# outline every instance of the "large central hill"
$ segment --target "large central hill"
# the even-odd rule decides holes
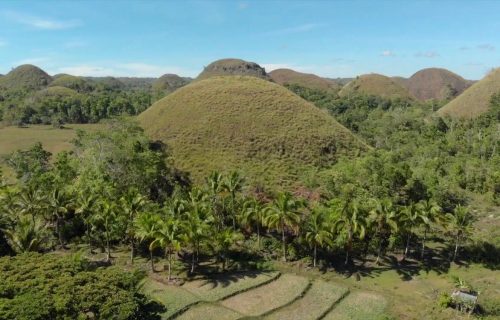
[[[149,135],[166,143],[171,147],[177,166],[181,169],[191,172],[195,181],[199,181],[213,170],[239,170],[253,182],[289,185],[298,180],[305,170],[329,165],[341,155],[355,155],[368,147],[325,112],[307,102],[280,85],[254,77],[228,76],[193,82],[164,98],[139,115],[138,119]]]
[[[213,62],[208,65],[204,69],[197,78],[199,80],[206,79],[215,76],[226,76],[230,75],[245,76],[252,76],[264,79],[270,79],[266,72],[261,66],[254,62],[250,62],[239,59],[222,59]]]
[[[407,83],[407,87],[409,90],[417,99],[422,100],[437,99],[441,100],[454,98],[460,94],[470,85],[468,81],[456,74],[445,69],[437,68],[427,68],[417,72],[410,77]]]
[[[279,84],[284,85],[297,85],[311,89],[328,90],[338,91],[340,89],[340,85],[334,81],[328,79],[322,78],[316,75],[298,72],[290,69],[276,69],[269,73],[272,80]]]
[[[411,98],[411,95],[407,89],[389,77],[378,74],[366,74],[358,77],[345,85],[339,93],[340,96],[347,96],[353,94],[363,94],[380,96],[386,98]]]
[[[474,118],[489,110],[490,102],[491,99],[494,94],[500,93],[500,67],[492,71],[484,78],[474,84],[453,100],[437,111],[442,116],[449,116],[455,118]]]
[[[31,65],[22,65],[17,67],[11,71],[6,75],[0,79],[0,89],[9,90],[37,90],[47,86],[52,80],[52,79],[46,72],[39,68],[35,66]]]

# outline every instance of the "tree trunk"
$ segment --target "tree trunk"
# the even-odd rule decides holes
[[[61,249],[64,249],[64,245],[63,240],[61,226],[61,218],[59,217],[57,217],[56,222],[56,234],[57,232],[59,242]]]
[[[106,246],[107,254],[106,261],[109,262],[111,257],[110,246],[109,233],[110,232],[106,231]]]
[[[348,265],[349,257],[349,248],[346,248],[346,255],[344,265]]]
[[[380,239],[379,248],[378,246],[377,254],[377,258],[375,263],[378,265],[380,264],[380,259],[382,252],[382,239]]]
[[[452,262],[453,261],[454,263],[456,259],[458,254],[459,244],[459,234],[457,234],[456,239],[454,254]]]
[[[150,259],[151,269],[153,273],[155,272],[154,263],[153,254],[153,250],[149,250],[150,254]]]
[[[283,255],[283,259],[286,263],[287,260],[286,255],[286,246],[285,235],[284,224],[283,222],[281,226],[282,232],[282,245]]]
[[[90,254],[93,254],[92,244],[89,225],[87,222],[86,226],[86,230],[88,239],[89,251]]]
[[[315,243],[314,248],[314,252],[313,261],[313,265],[314,269],[316,267],[317,255],[317,246]]]
[[[405,260],[408,254],[409,248],[411,237],[411,233],[409,233],[407,237],[407,239],[404,253],[402,261],[406,261]]]
[[[260,226],[258,222],[257,224],[257,241],[259,251],[261,247],[260,244]]]
[[[172,253],[171,255],[171,250],[168,250],[168,281],[172,280],[171,279],[171,269],[172,263],[171,259]]]
[[[425,242],[426,240],[427,228],[424,232],[424,236],[422,242],[421,255],[421,259],[423,262],[425,250]]]
[[[195,250],[193,250],[192,255],[191,268],[190,272],[191,274],[194,273],[195,267]]]
[[[130,262],[132,266],[134,263],[134,242],[132,237],[130,245],[131,247]]]

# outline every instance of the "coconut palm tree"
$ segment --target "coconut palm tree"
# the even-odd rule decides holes
[[[427,215],[421,213],[424,211],[419,210],[419,207],[414,203],[412,203],[404,207],[399,210],[400,218],[400,227],[405,231],[406,235],[406,241],[404,254],[402,260],[403,262],[407,257],[409,252],[409,248],[411,243],[411,238],[414,233],[414,229],[420,225],[427,225],[429,222]]]
[[[33,224],[35,224],[36,217],[40,215],[44,212],[46,203],[46,198],[42,191],[32,186],[29,186],[22,189],[18,197],[16,205],[18,208],[20,213],[30,215],[32,219]]]
[[[266,215],[266,211],[264,207],[261,202],[254,198],[250,198],[245,201],[243,205],[243,209],[240,215],[240,224],[248,226],[254,226],[257,234],[257,244],[259,251],[261,247],[260,243],[261,231],[261,226],[265,224]]]
[[[236,194],[242,190],[244,180],[237,171],[232,171],[223,181],[222,186],[223,190],[229,193],[231,212],[231,217],[234,231],[236,228]]]
[[[78,193],[76,201],[76,208],[75,213],[80,215],[85,225],[86,231],[86,236],[88,241],[89,251],[91,255],[93,253],[92,248],[91,228],[92,216],[98,199],[95,195],[91,193],[86,190],[84,192],[83,190]]]
[[[220,194],[223,189],[223,176],[217,171],[213,171],[209,176],[206,181],[208,188],[208,195],[210,199],[210,203],[212,211],[214,218],[218,220],[217,228],[221,229],[224,223],[224,219],[221,213],[220,206]]]
[[[347,265],[350,260],[350,254],[352,249],[355,236],[361,240],[365,237],[368,222],[367,221],[366,212],[359,203],[359,202],[349,197],[342,202],[334,200],[328,202],[327,207],[330,216],[329,218],[332,222],[331,229],[333,234],[343,231],[346,233],[347,238],[345,247],[346,251],[346,255],[344,264]]]
[[[57,235],[60,247],[64,249],[64,241],[62,233],[62,229],[64,222],[65,217],[71,208],[73,204],[73,199],[68,193],[61,189],[56,186],[50,193],[47,199],[47,206],[48,220],[53,222],[54,228]]]
[[[303,202],[293,198],[292,194],[288,192],[278,193],[278,195],[266,210],[266,223],[269,228],[274,228],[281,233],[282,239],[282,256],[284,261],[286,262],[286,241],[285,232],[287,227],[294,229],[298,227],[301,217],[301,213],[299,210],[304,206]]]
[[[460,243],[468,237],[472,233],[473,225],[475,218],[470,212],[468,208],[458,205],[453,211],[452,213],[447,214],[448,222],[448,228],[454,233],[455,243],[455,247],[453,256],[452,261],[455,261],[458,255],[459,251]]]
[[[200,243],[206,236],[208,228],[208,224],[206,222],[203,218],[203,213],[195,210],[190,209],[185,215],[182,226],[183,232],[183,237],[184,241],[190,245],[192,253],[191,267],[190,272],[194,274],[196,262],[198,258],[199,254],[199,249]]]
[[[333,245],[333,235],[331,231],[331,227],[329,222],[328,216],[324,210],[318,209],[313,210],[311,214],[307,219],[304,226],[305,238],[306,242],[313,248],[313,267],[316,267],[317,257],[317,248],[320,247],[321,248],[327,245]]]
[[[105,246],[106,250],[106,261],[109,261],[111,258],[111,241],[113,237],[117,234],[121,234],[122,221],[120,221],[119,209],[115,203],[107,199],[100,199],[98,212],[93,216],[93,223],[96,228],[104,233]]]
[[[155,236],[158,230],[161,226],[161,221],[160,216],[156,214],[151,212],[145,212],[140,214],[135,218],[134,225],[135,230],[134,235],[140,242],[149,241],[148,248],[150,256],[150,260],[151,268],[152,272],[155,272],[154,263],[153,252],[156,244],[155,240],[156,240]]]
[[[440,221],[439,213],[441,213],[441,209],[434,201],[430,200],[422,200],[417,205],[417,210],[419,210],[420,220],[420,224],[424,229],[424,234],[422,240],[421,256],[421,260],[425,259],[424,258],[425,250],[425,246],[427,235],[430,230],[432,223]]]
[[[41,251],[49,238],[45,225],[37,218],[34,222],[30,216],[21,215],[16,220],[16,221],[7,228],[3,230],[7,242],[13,251],[17,253],[32,252],[36,252]]]
[[[129,190],[127,193],[120,198],[120,205],[123,212],[127,218],[126,235],[128,241],[130,245],[130,263],[133,264],[134,260],[135,243],[134,238],[135,240],[134,230],[135,232],[134,223],[135,217],[144,210],[147,203],[147,199],[139,193],[133,190]]]
[[[376,230],[376,234],[379,239],[379,243],[378,247],[377,254],[376,264],[379,264],[382,253],[384,241],[387,239],[392,232],[396,232],[398,229],[397,210],[390,199],[384,199],[380,200],[375,200],[375,204],[374,209],[372,209],[370,213],[370,217],[374,223]]]
[[[211,238],[211,241],[208,243],[217,256],[217,260],[222,263],[222,270],[225,270],[228,262],[228,254],[229,250],[233,244],[242,239],[243,239],[243,235],[239,232],[235,231],[230,228],[226,228],[220,231],[215,231]]]
[[[161,220],[157,229],[154,233],[154,239],[150,246],[164,248],[165,252],[168,257],[168,280],[171,281],[172,259],[172,253],[179,251],[181,247],[181,243],[180,239],[181,235],[181,227],[180,222],[176,219],[172,217],[169,217],[165,220]]]

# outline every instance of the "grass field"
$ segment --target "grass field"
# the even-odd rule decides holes
[[[308,287],[310,283],[308,279],[303,277],[297,276],[290,274],[284,274],[275,281],[268,284],[229,298],[221,302],[222,305],[228,308],[235,310],[240,313],[249,316],[259,316],[286,305],[299,298]]]
[[[328,320],[375,320],[382,314],[386,306],[386,302],[384,298],[376,294],[364,292],[354,292],[351,293],[336,305],[333,310],[328,313],[323,319]]]
[[[190,281],[183,285],[182,288],[187,290],[198,296],[205,301],[217,301],[257,286],[275,280],[280,274],[277,272],[265,272],[255,273],[247,272],[245,273],[225,274],[208,279],[203,279]]]
[[[228,309],[220,305],[206,303],[208,304],[201,304],[193,307],[179,316],[175,319],[186,320],[196,320],[200,319],[207,320],[234,320],[238,319],[242,317],[242,315],[233,310]]]
[[[276,320],[284,319],[291,320],[314,320],[319,319],[330,310],[339,299],[343,298],[349,291],[344,287],[338,286],[332,283],[318,280],[313,282],[311,288],[306,293],[303,298],[299,299],[290,305],[267,316],[263,319]]]

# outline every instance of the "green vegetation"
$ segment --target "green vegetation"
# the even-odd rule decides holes
[[[358,94],[373,95],[379,96],[383,98],[399,98],[403,99],[412,98],[412,96],[407,89],[388,77],[377,74],[369,74],[360,76],[348,83],[338,92],[341,97],[347,97]]]
[[[231,75],[236,76],[251,76],[260,78],[265,79],[269,79],[269,77],[266,73],[264,69],[256,63],[252,62],[248,62],[240,59],[222,59],[213,62],[208,65],[204,69],[197,78],[197,80],[201,80],[216,76],[227,76]]]
[[[269,73],[269,75],[273,81],[279,84],[284,85],[296,85],[304,87],[311,89],[315,89],[324,90],[335,92],[339,91],[341,87],[339,84],[332,80],[319,77],[313,74],[309,74],[303,73],[288,69],[276,69]]]
[[[382,297],[368,293],[362,292],[352,292],[337,305],[334,310],[328,313],[324,319],[331,320],[375,320],[380,318],[386,306],[386,302]]]
[[[218,320],[234,320],[238,319],[242,317],[242,315],[232,310],[219,305],[207,304],[201,304],[192,308],[185,312],[175,319],[195,320],[203,318],[203,319]]]
[[[417,72],[410,77],[406,85],[412,95],[421,100],[437,99],[438,100],[450,100],[461,94],[466,89],[470,86],[469,82],[458,75],[445,69],[437,68],[426,68],[428,69],[423,69]]]
[[[470,87],[459,96],[437,111],[440,116],[448,116],[452,118],[465,119],[472,119],[490,111],[490,103],[493,95],[500,92],[500,67],[491,71],[487,76]]]
[[[174,74],[167,74],[163,75],[152,83],[152,87],[153,95],[155,96],[155,100],[158,100],[178,89],[186,85],[190,82],[186,79]]]
[[[282,87],[276,84],[253,77],[234,77],[216,77],[196,82],[182,88],[158,102],[139,116],[139,121],[151,138],[160,140],[171,146],[176,166],[191,173],[194,180],[199,182],[213,170],[226,171],[237,169],[254,184],[289,185],[297,181],[303,172],[327,165],[342,155],[355,155],[368,148],[347,130],[326,114]]]

